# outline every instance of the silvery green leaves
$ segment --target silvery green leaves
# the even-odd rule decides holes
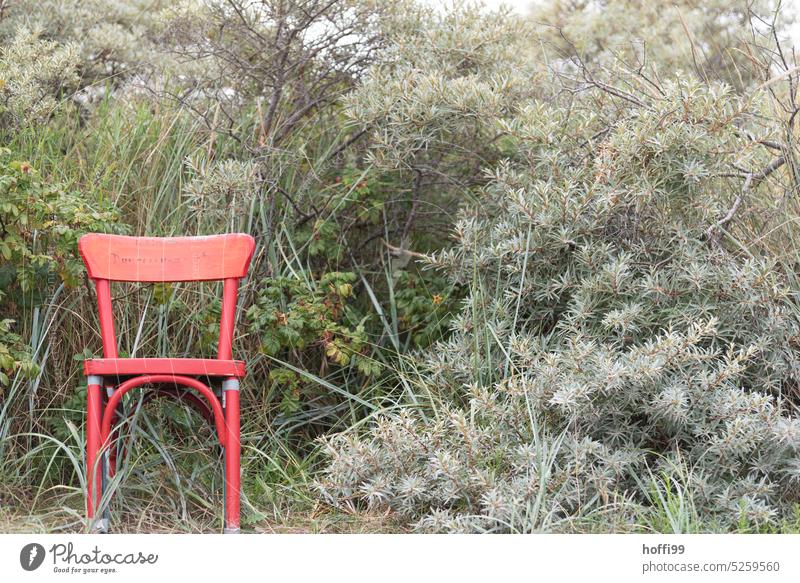
[[[0,47],[0,127],[7,126],[16,129],[42,122],[48,118],[57,106],[60,93],[77,80],[77,70],[79,62],[77,46],[73,44],[63,44],[41,38],[41,32],[20,28],[9,42]]]
[[[242,218],[258,193],[258,184],[256,166],[250,161],[227,160],[216,162],[210,162],[187,160],[186,165],[194,176],[185,187],[183,194],[192,218],[203,229],[212,231],[241,229]]]
[[[731,525],[743,520],[764,526],[791,515],[797,499],[797,413],[785,388],[794,386],[798,360],[788,341],[800,332],[785,274],[769,256],[743,251],[746,243],[723,245],[709,239],[707,228],[722,216],[743,185],[734,168],[766,164],[770,157],[743,135],[742,128],[753,127],[763,105],[758,90],[747,100],[721,84],[700,82],[688,76],[656,83],[629,74],[625,91],[636,93],[576,91],[571,100],[529,100],[509,112],[485,111],[496,118],[505,158],[485,168],[478,202],[463,204],[453,231],[454,246],[429,257],[429,265],[469,291],[460,314],[451,320],[452,335],[422,354],[422,368],[408,381],[424,387],[425,405],[385,417],[364,435],[333,439],[328,445],[332,458],[320,483],[332,503],[391,509],[420,531],[526,531],[568,529],[599,514],[621,524],[679,501],[702,524]],[[380,72],[386,91],[398,93],[392,108],[425,102],[424,115],[389,124],[378,149],[381,157],[415,148],[429,152],[436,137],[459,131],[465,118],[436,116],[454,103],[449,91],[472,97],[489,89],[477,82],[467,91],[446,74],[415,84],[397,68]],[[664,528],[688,529],[686,520]]]

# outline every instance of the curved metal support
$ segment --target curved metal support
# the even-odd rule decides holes
[[[117,405],[125,394],[131,390],[147,384],[168,383],[178,384],[195,390],[205,397],[211,408],[220,444],[224,447],[227,441],[227,435],[225,417],[220,403],[212,391],[203,383],[194,378],[178,375],[158,374],[160,375],[146,375],[135,377],[124,382],[118,386],[106,404],[103,415],[100,436],[100,444],[106,444],[111,432],[112,419],[114,418]]]
[[[211,424],[215,423],[213,411],[205,401],[197,395],[190,391],[185,391],[175,388],[171,388],[159,387],[143,396],[143,405],[157,398],[168,398],[178,403],[182,403],[187,405],[196,412],[200,414],[205,420]]]
[[[145,394],[142,400],[143,405],[154,399],[159,398],[169,398],[179,403],[184,403],[201,415],[209,424],[215,424],[215,419],[214,414],[210,406],[200,397],[191,391],[175,388],[157,387]],[[108,473],[109,477],[113,477],[116,473],[117,459],[125,456],[125,446],[122,442],[116,447],[114,447],[115,438],[111,440],[111,446],[108,454]],[[120,409],[119,404],[112,414],[111,426],[114,427],[121,421]]]

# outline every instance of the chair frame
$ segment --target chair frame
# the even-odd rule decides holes
[[[87,383],[86,470],[87,518],[91,532],[107,532],[109,528],[108,510],[98,517],[101,499],[108,481],[116,472],[116,458],[119,453],[115,447],[112,427],[119,423],[121,398],[131,390],[153,384],[157,390],[145,396],[167,396],[187,402],[214,423],[218,440],[224,451],[224,533],[238,533],[240,529],[240,414],[239,397],[240,379],[245,375],[245,363],[231,360],[239,282],[247,273],[256,246],[253,238],[245,234],[230,234],[205,237],[133,237],[88,233],[79,240],[78,247],[96,291],[103,359],[86,359],[84,367]],[[222,280],[224,284],[217,359],[141,358],[119,359],[112,307],[111,282],[116,281],[148,283]],[[220,397],[201,378],[221,382]]]

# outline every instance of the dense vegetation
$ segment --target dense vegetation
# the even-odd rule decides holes
[[[550,1],[527,17],[459,1],[441,9],[407,0],[239,0],[18,2],[0,8],[0,529],[82,530],[84,359],[100,352],[93,292],[75,250],[84,231],[176,236],[244,230],[257,238],[258,250],[241,298],[235,353],[249,364],[243,391],[243,518],[247,530],[416,530],[424,532],[795,531],[800,527],[800,319],[798,267],[798,70],[788,36],[793,17],[777,2],[672,2],[667,11],[633,0]],[[124,480],[116,483],[111,508],[122,531],[214,531],[220,523],[221,476],[212,431],[185,406],[130,397]],[[121,355],[214,355],[220,305],[217,284],[114,286]]]

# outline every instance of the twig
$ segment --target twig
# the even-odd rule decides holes
[[[420,259],[426,259],[427,257],[425,254],[406,249],[399,247],[394,246],[382,239],[381,240],[382,242],[392,256],[399,257],[406,255]]]
[[[767,177],[785,164],[786,160],[784,156],[779,156],[773,160],[764,168],[758,172],[747,174],[741,193],[736,199],[726,215],[706,230],[706,235],[709,240],[713,238],[715,231],[723,227],[731,221],[739,208],[744,198],[750,190],[757,187]]]

